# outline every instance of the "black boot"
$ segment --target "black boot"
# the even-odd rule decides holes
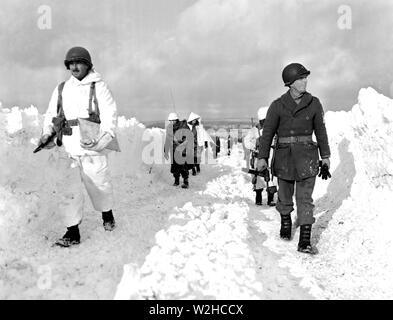
[[[292,225],[291,215],[290,214],[286,215],[281,214],[281,222],[280,237],[285,240],[289,240],[291,239]]]
[[[113,215],[112,210],[108,210],[110,211],[102,212],[102,213],[103,224],[105,231],[112,231],[115,227],[115,221]]]
[[[200,173],[201,169],[200,171],[200,164],[196,164],[196,172],[199,173]]]
[[[256,205],[261,206],[262,204],[262,193],[263,189],[256,189],[255,192],[256,193],[255,202]]]
[[[62,238],[58,239],[54,244],[62,247],[69,247],[73,245],[76,245],[80,243],[80,235],[78,225],[73,225],[75,226],[67,227],[67,231]]]
[[[277,204],[274,201],[274,193],[271,193],[267,192],[268,199],[267,204],[270,206],[274,206]]]
[[[173,186],[178,186],[180,182],[179,179],[180,181],[180,176],[175,176],[174,175],[175,179]]]
[[[192,175],[195,176],[196,176],[196,172],[195,165],[192,169]]]
[[[187,188],[189,187],[188,178],[184,178],[183,183],[181,187],[186,189]]]
[[[300,228],[300,233],[298,247],[298,251],[303,253],[314,254],[316,253],[315,249],[312,247],[310,242],[312,225],[311,224],[307,224],[305,225],[301,225]]]

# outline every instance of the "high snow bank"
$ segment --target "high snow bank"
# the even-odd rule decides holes
[[[22,109],[15,107],[11,109],[0,108],[0,161],[2,165],[0,171],[0,251],[6,247],[8,242],[12,237],[29,231],[35,225],[45,220],[52,219],[54,221],[62,219],[55,214],[57,205],[63,195],[56,193],[56,185],[68,182],[61,180],[65,175],[57,165],[56,158],[60,156],[62,148],[54,148],[50,150],[43,150],[35,154],[32,152],[36,145],[40,136],[43,118],[32,105],[29,109]],[[123,117],[118,118],[118,138],[122,152],[110,155],[110,166],[113,177],[125,176],[130,178],[136,177],[149,171],[149,166],[142,162],[142,151],[146,145],[151,143],[152,139],[159,144],[163,139],[163,130],[147,129],[134,118],[128,120]],[[90,206],[90,202],[86,200],[86,205]]]
[[[334,166],[332,172],[333,177],[328,186],[325,195],[316,201],[316,212],[319,216],[316,227],[326,231],[316,233],[320,236],[318,247],[321,254],[314,260],[309,260],[308,267],[313,268],[317,278],[323,278],[322,286],[330,288],[325,295],[330,298],[384,298],[391,299],[393,295],[393,257],[391,248],[393,243],[391,203],[393,180],[393,134],[393,100],[379,94],[372,88],[360,89],[357,104],[347,113],[338,113],[328,112],[325,116],[333,151],[332,160]],[[323,275],[330,274],[329,278]]]

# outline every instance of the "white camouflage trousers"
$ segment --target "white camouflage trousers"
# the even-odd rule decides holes
[[[72,156],[71,158],[64,155],[58,159],[58,164],[59,174],[65,173],[65,179],[61,178],[56,186],[61,196],[61,200],[59,204],[59,210],[65,221],[65,225],[68,227],[81,223],[83,216],[84,199],[83,184],[95,210],[100,212],[112,210],[113,206],[113,187],[111,182],[111,178],[108,166],[108,160],[107,155],[91,156]]]

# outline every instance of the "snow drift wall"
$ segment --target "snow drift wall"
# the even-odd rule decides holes
[[[317,243],[320,253],[315,259],[307,260],[307,266],[326,290],[321,292],[322,296],[327,298],[354,299],[391,299],[393,295],[392,277],[393,271],[393,262],[392,247],[393,243],[391,203],[393,187],[393,101],[370,88],[360,90],[357,104],[348,112],[328,112],[325,117],[332,150],[332,178],[325,188],[319,191],[320,196],[316,202],[316,211],[317,221],[314,228],[316,232],[313,240]]]

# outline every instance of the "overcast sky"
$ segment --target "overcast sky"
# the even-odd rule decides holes
[[[120,115],[134,116],[141,121],[165,119],[173,109],[172,93],[176,110],[183,119],[192,110],[206,119],[255,116],[258,107],[267,105],[286,91],[281,78],[282,67],[291,62],[301,62],[311,71],[308,91],[319,98],[326,110],[349,110],[357,101],[359,88],[370,86],[390,97],[393,77],[393,1],[276,0],[125,0],[97,1],[2,0],[0,15],[0,99],[5,107],[34,105],[44,112],[54,87],[69,76],[63,64],[66,51],[73,46],[84,46],[90,51],[96,71],[100,72],[114,94]],[[51,29],[40,30],[38,23],[42,18],[41,5],[47,5],[51,10]]]

